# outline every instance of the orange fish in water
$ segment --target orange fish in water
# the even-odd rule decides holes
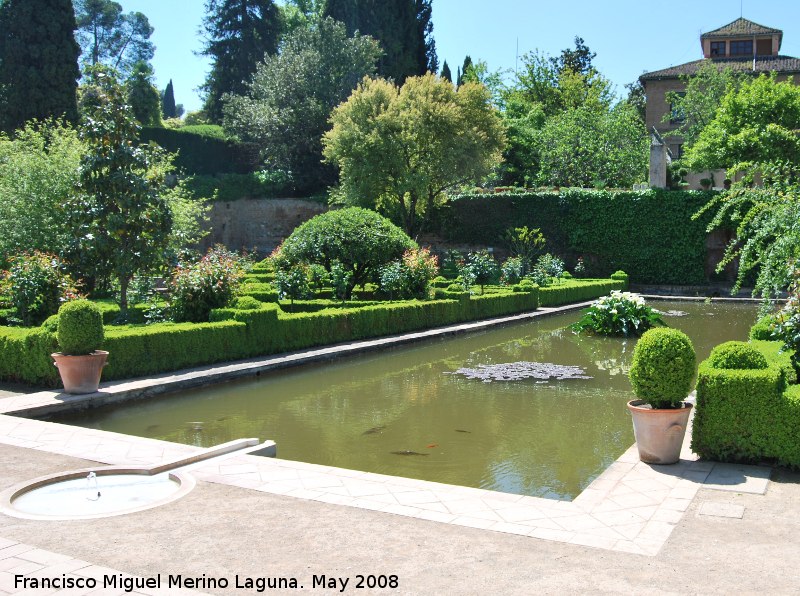
[[[438,444],[434,443],[427,445],[427,449],[428,447],[429,449],[438,447]]]

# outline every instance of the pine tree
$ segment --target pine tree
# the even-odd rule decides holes
[[[448,64],[446,60],[445,60],[442,67],[441,74],[440,73],[441,78],[445,79],[452,83],[453,82],[452,78],[452,74]]]
[[[178,117],[177,108],[175,101],[173,83],[171,78],[163,94],[162,101],[162,114],[164,119],[174,118]]]
[[[244,95],[258,63],[262,61],[266,54],[275,54],[281,29],[280,12],[272,0],[206,0],[206,16],[204,26],[209,40],[203,53],[212,58],[212,67],[204,85],[206,94],[205,109],[212,122],[220,122],[222,118],[222,96],[227,93]]]
[[[76,121],[78,116],[76,95],[77,81],[80,75],[78,61],[80,49],[74,37],[76,23],[71,0],[0,0],[0,125],[6,132],[21,127],[27,120],[63,116],[70,121]]]
[[[401,83],[409,76],[421,75],[430,70],[434,72],[438,70],[438,64],[432,32],[433,28],[431,17],[431,0],[328,0],[323,11],[323,16],[328,16],[345,24],[349,36],[357,31],[363,35],[370,35],[379,41],[384,53],[378,65],[378,74]]]

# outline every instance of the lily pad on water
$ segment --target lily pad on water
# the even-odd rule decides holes
[[[588,379],[593,378],[585,374],[585,370],[577,366],[573,366],[536,362],[516,362],[487,365],[479,365],[474,368],[461,368],[450,374],[459,374],[471,379],[478,379],[484,382],[501,381],[515,381],[533,378],[543,382],[550,380],[581,379]]]
[[[664,316],[673,317],[677,317],[688,316],[688,312],[677,310],[659,311],[661,310],[654,309],[655,311]]]

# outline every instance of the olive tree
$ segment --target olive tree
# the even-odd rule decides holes
[[[331,117],[333,127],[323,138],[325,159],[340,168],[340,192],[346,203],[375,208],[394,218],[412,238],[418,235],[435,205],[443,201],[446,191],[467,183],[475,183],[494,169],[500,162],[505,139],[501,119],[490,103],[490,93],[481,83],[467,82],[457,89],[448,81],[429,73],[423,76],[408,78],[401,88],[385,80],[365,78],[347,100],[336,108]]]
[[[356,207],[325,212],[300,225],[282,244],[277,255],[278,267],[289,269],[299,263],[320,264],[329,272],[340,267],[350,274],[345,293],[346,299],[351,296],[353,288],[374,278],[381,267],[394,260],[400,259],[405,251],[418,246],[404,232],[385,218],[373,211]]]

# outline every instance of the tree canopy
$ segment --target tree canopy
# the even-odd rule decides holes
[[[800,124],[800,89],[790,81],[778,82],[774,74],[760,76],[742,83],[738,89],[731,87],[722,99],[714,117],[700,132],[694,145],[690,147],[684,158],[688,167],[696,171],[723,168],[741,168],[742,164],[784,161],[800,164],[800,139],[797,134]]]
[[[334,107],[345,100],[363,77],[375,73],[375,65],[380,51],[377,42],[370,37],[357,35],[348,38],[344,25],[325,17],[309,29],[297,29],[283,40],[280,54],[267,56],[258,67],[246,94],[229,96],[226,100],[224,125],[227,131],[260,147],[266,164],[270,167],[292,172],[297,188],[306,191],[317,191],[335,182],[335,171],[322,163],[322,134],[329,128],[328,119]]]
[[[77,38],[81,46],[84,66],[103,64],[117,70],[125,79],[131,73],[134,66],[140,62],[149,62],[153,57],[155,48],[150,38],[154,30],[145,14],[135,11],[124,13],[121,5],[111,0],[74,0],[78,29]]]
[[[264,60],[265,54],[274,54],[277,50],[281,29],[280,11],[272,0],[206,0],[206,14],[204,25],[207,41],[203,54],[211,58],[212,65],[203,88],[206,94],[204,110],[211,121],[217,123],[223,120],[223,95],[228,94],[243,94],[247,92],[248,86],[259,63]]]
[[[78,116],[76,99],[77,81],[80,75],[78,64],[80,49],[75,40],[76,20],[70,0],[4,0],[0,5],[0,129],[10,132],[22,126],[27,120],[65,117],[74,123]]]
[[[383,53],[378,63],[378,74],[402,83],[406,77],[438,71],[438,59],[436,54],[431,15],[431,0],[327,0],[323,14],[345,24],[349,36],[357,32],[363,35],[368,35],[378,40]]]
[[[161,99],[158,91],[153,84],[153,69],[149,64],[141,62],[134,66],[131,74],[125,83],[125,87],[128,103],[136,120],[143,126],[161,126]]]
[[[346,202],[376,208],[396,219],[411,237],[417,235],[434,205],[443,199],[446,191],[463,184],[477,182],[499,163],[505,139],[501,120],[489,101],[489,93],[482,84],[465,83],[458,90],[449,82],[430,73],[420,77],[410,77],[401,88],[381,79],[364,79],[346,102],[336,108],[331,118],[334,127],[324,137],[325,159],[339,166],[341,193]]]

